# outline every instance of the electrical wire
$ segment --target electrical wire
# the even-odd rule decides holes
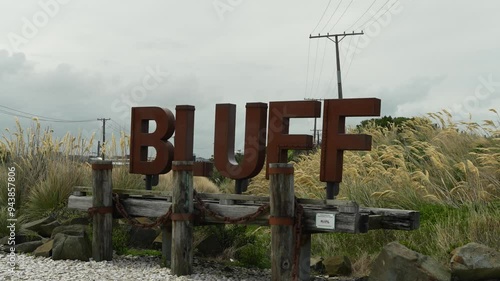
[[[344,11],[340,16],[337,21],[333,26],[330,31],[334,31],[333,30],[338,23],[342,18],[353,2],[355,0],[351,0]]]
[[[117,122],[112,119],[109,119],[118,126],[121,132],[122,131],[128,133],[130,133],[128,129],[121,125]]]
[[[341,0],[337,6],[334,11],[331,15],[324,27],[322,28],[321,32],[323,32],[323,31],[327,26],[328,25],[335,14],[343,1],[344,0]]]
[[[323,56],[321,65],[320,72],[317,85],[317,90],[319,93],[320,89],[320,83],[322,75],[323,69],[325,58],[327,42],[327,40],[324,40],[325,43],[324,46]],[[315,94],[314,96],[316,96]]]
[[[314,67],[313,73],[313,77],[311,85],[311,91],[310,93],[312,94],[314,90],[315,75],[316,71],[317,57],[319,45],[319,43],[317,43],[316,53]],[[318,42],[318,40],[315,41]]]
[[[310,55],[310,50],[311,40],[309,39],[308,47],[307,64],[306,77],[305,86],[305,90],[304,97],[307,97],[308,83],[309,77],[309,73]]]
[[[397,3],[398,3],[398,1],[394,1],[394,3],[390,6],[388,7],[386,11],[374,20],[371,24],[364,27],[362,28],[365,29],[370,26],[374,23],[378,21],[378,19],[379,19],[383,16],[388,12],[390,11],[393,6]],[[374,16],[376,15],[375,13]]]
[[[359,19],[360,21],[372,7],[377,1],[378,0],[374,0],[371,4],[359,18],[351,25],[347,28],[344,30],[346,31],[350,30],[356,23],[358,23]]]
[[[72,120],[58,119],[44,116],[30,113],[14,109],[6,106],[0,105],[0,107],[16,112],[24,114],[29,116],[24,116],[24,118],[29,118],[31,119],[35,117],[39,120],[42,121],[52,122],[71,123],[91,122],[95,121],[94,119],[80,120]],[[14,116],[18,115],[11,112],[10,115]],[[3,113],[7,114],[5,110]]]
[[[328,9],[330,5],[332,0],[329,0],[329,1],[320,19],[317,24],[313,30],[310,34],[313,34],[316,29],[319,25],[324,16],[325,16],[326,12]]]
[[[356,54],[357,49],[359,44],[360,39],[358,38],[354,49],[353,54],[351,57],[351,59],[349,63],[349,65],[347,69],[346,74],[344,78],[344,82],[347,79],[352,63]]]
[[[362,24],[357,27],[356,29],[360,29],[358,28],[363,27],[377,15],[382,9],[382,8],[386,6],[391,0],[387,0],[372,16],[373,17],[371,17]],[[363,29],[365,29],[364,27]]]

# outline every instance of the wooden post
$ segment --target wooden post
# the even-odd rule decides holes
[[[172,220],[172,231],[171,272],[175,275],[188,275],[192,273],[193,250],[193,223],[192,219],[193,207],[193,175],[192,173],[193,161],[173,161],[172,166],[174,187],[173,185]]]
[[[299,264],[299,280],[304,281],[309,281],[310,279],[310,269],[311,247],[311,234],[302,234],[301,239],[300,257]]]
[[[172,241],[172,225],[168,225],[168,226],[163,225],[162,227],[161,225],[162,237],[162,266],[165,267],[170,267],[171,261]]]
[[[113,251],[112,246],[112,213],[113,209],[112,194],[112,161],[96,161],[92,163],[93,189],[93,207],[94,209],[93,220],[92,256],[95,261],[112,260]]]
[[[272,276],[271,280],[276,281],[287,281],[292,279],[294,256],[294,233],[293,220],[295,211],[293,165],[281,163],[269,163],[270,193],[270,214],[269,223],[271,227],[271,262]]]

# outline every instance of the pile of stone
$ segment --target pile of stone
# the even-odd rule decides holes
[[[452,256],[449,267],[445,267],[430,257],[411,250],[397,242],[393,242],[386,245],[371,266],[370,275],[357,280],[380,281],[500,281],[500,252],[481,244],[475,243],[470,243],[452,251]],[[338,256],[325,259],[319,258],[312,258],[311,263],[312,269],[323,274],[330,277],[339,276],[346,276],[352,274],[352,266],[350,260],[344,256]],[[331,278],[327,280],[340,280]]]

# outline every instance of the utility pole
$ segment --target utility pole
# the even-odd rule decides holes
[[[317,130],[317,118],[314,118],[314,126],[313,133],[314,131],[313,138],[313,143],[316,144],[318,143],[319,137],[318,138],[316,134]],[[304,100],[322,101],[324,100],[321,98],[317,99],[313,98],[304,98]]]
[[[331,34],[327,33],[326,35],[317,34],[319,35],[315,36],[310,35],[309,37],[310,39],[319,38],[326,38],[335,43],[336,45],[336,60],[337,71],[338,93],[338,98],[341,99],[343,98],[342,88],[341,77],[340,58],[339,55],[339,44],[346,36],[363,35],[364,35],[363,31],[356,33],[354,31],[351,33],[335,34]],[[332,36],[335,39],[331,39]]]
[[[309,36],[310,39],[317,38],[326,38],[335,43],[336,47],[336,65],[337,71],[338,93],[338,98],[341,99],[343,98],[342,88],[341,75],[340,61],[339,50],[339,43],[347,36],[364,35],[363,31],[356,33],[353,31],[352,33],[330,34],[328,33],[325,35],[318,34],[317,36]],[[326,187],[326,199],[333,199],[339,194],[340,186],[340,182],[327,182]],[[332,36],[335,39],[331,39]]]
[[[105,124],[107,120],[110,120],[110,118],[97,118],[98,121],[102,121],[102,145],[105,146]],[[102,160],[105,160],[105,153],[103,148],[102,151]]]

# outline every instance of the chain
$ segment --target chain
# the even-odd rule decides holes
[[[144,228],[153,228],[162,225],[167,225],[171,223],[170,217],[172,213],[172,205],[165,214],[157,218],[155,222],[149,224],[145,224],[141,223],[134,218],[131,217],[127,212],[122,204],[121,204],[119,196],[117,193],[113,193],[113,202],[114,200],[116,210],[127,220],[129,224],[139,227]]]
[[[263,205],[258,208],[256,212],[237,218],[233,218],[221,215],[214,211],[209,209],[208,207],[198,195],[198,193],[193,189],[194,197],[196,201],[196,205],[204,215],[207,215],[221,221],[231,224],[241,224],[255,220],[258,217],[268,212],[270,207],[269,203]]]
[[[303,206],[299,203],[297,198],[295,198],[295,210],[294,233],[295,237],[294,254],[293,266],[292,279],[294,280],[298,280],[299,274],[299,261],[301,244],[302,226],[302,219],[304,211]]]

